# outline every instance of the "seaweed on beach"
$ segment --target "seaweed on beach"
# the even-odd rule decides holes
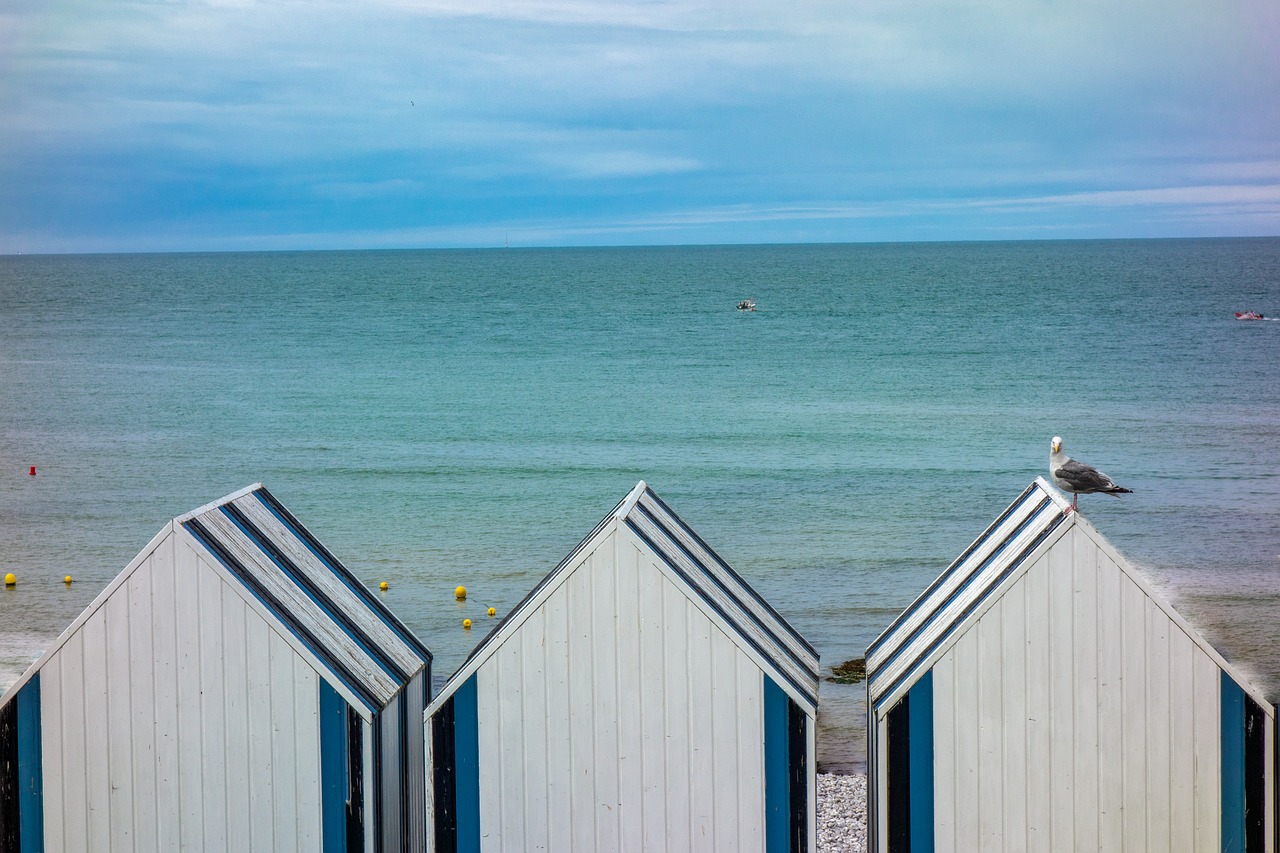
[[[858,658],[844,662],[832,668],[832,673],[826,680],[836,683],[845,684],[857,684],[863,682],[866,677],[866,667],[865,658]]]

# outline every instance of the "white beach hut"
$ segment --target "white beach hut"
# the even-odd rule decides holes
[[[818,680],[817,653],[642,482],[480,644],[429,705],[426,719],[435,851],[495,851],[813,851],[815,838],[815,721]]]
[[[1127,561],[1043,479],[1037,479],[868,649],[869,842],[872,851],[1093,850],[1158,851],[1275,851],[1276,709],[1151,588]]]
[[[424,747],[419,726],[429,690],[431,656],[425,647],[271,495],[256,485],[170,522],[0,700],[0,847],[7,851],[179,850],[224,851],[419,851],[425,848]]]

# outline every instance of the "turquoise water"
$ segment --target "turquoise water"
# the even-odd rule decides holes
[[[1280,699],[1280,469],[1280,323],[1234,321],[1233,310],[1280,312],[1280,239],[1238,240],[37,257],[0,257],[0,568],[20,575],[19,587],[0,593],[0,687],[9,684],[170,518],[254,481],[262,481],[367,583],[389,582],[385,600],[435,651],[437,676],[449,673],[485,632],[459,630],[461,618],[514,605],[640,478],[646,481],[819,648],[827,666],[854,656],[1036,476],[1046,471],[1050,437],[1136,491],[1123,499],[1082,497],[1082,511],[1222,650]],[[825,687],[821,758],[832,767],[860,761],[861,689]],[[473,592],[466,606],[451,597],[459,582]],[[753,296],[759,311],[741,314],[734,304]]]

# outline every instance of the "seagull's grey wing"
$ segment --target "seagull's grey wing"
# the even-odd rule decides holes
[[[1078,493],[1085,494],[1109,490],[1117,488],[1116,484],[1106,475],[1092,466],[1073,460],[1069,460],[1052,472],[1056,478],[1065,483],[1070,490]]]

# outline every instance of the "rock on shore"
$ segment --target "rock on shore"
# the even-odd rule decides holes
[[[866,811],[867,803],[865,775],[845,775],[817,774],[817,853],[866,853]]]

